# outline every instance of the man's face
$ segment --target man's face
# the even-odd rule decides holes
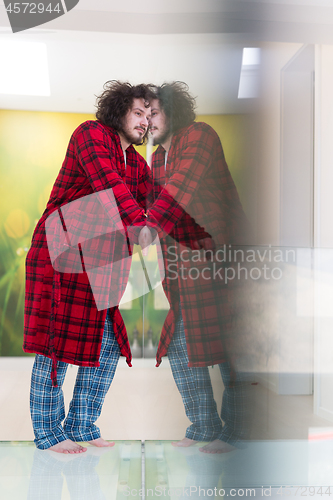
[[[153,144],[163,144],[171,135],[169,122],[164,112],[161,108],[158,100],[156,99],[151,102],[151,116],[149,122],[149,132],[153,140]]]
[[[144,99],[140,98],[134,98],[133,100],[132,107],[128,111],[124,118],[123,123],[123,128],[121,133],[124,137],[129,143],[137,145],[141,144],[146,133],[147,132],[151,109],[150,107],[146,108]]]

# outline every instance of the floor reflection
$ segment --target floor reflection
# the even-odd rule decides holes
[[[199,451],[200,444],[187,448],[176,448],[169,442],[146,442],[145,448],[146,464],[146,497],[181,498],[191,497],[192,498],[232,496],[236,498],[244,496],[280,498],[283,493],[278,494],[279,488],[284,487],[292,487],[291,491],[284,490],[286,495],[295,495],[298,486],[328,486],[332,482],[333,472],[333,439],[313,441],[309,440],[260,441],[248,442],[244,448],[229,453],[212,455],[203,453]],[[246,492],[246,488],[253,488],[252,494]],[[333,496],[333,486],[330,492]],[[311,490],[312,496],[317,497]]]
[[[145,480],[142,484],[142,458],[140,441],[118,441],[113,448],[101,449],[89,447],[87,453],[76,455],[63,455],[52,452],[36,450],[33,442],[0,442],[0,500],[119,500],[127,498],[161,498],[165,500],[173,498],[191,498],[254,497],[280,499],[285,496],[323,498],[333,495],[333,485],[328,492],[333,475],[333,429],[311,429],[308,440],[295,440],[257,441],[247,442],[244,448],[223,454],[206,454],[199,451],[201,444],[186,448],[173,447],[170,441],[145,441]]]
[[[105,500],[123,498],[123,488],[137,489],[141,488],[141,442],[128,442],[119,442],[112,448],[99,448],[89,447],[86,453],[75,455],[58,454],[50,451],[43,451],[35,449],[34,443],[2,443],[0,450],[1,475],[0,480],[0,498],[14,500]]]

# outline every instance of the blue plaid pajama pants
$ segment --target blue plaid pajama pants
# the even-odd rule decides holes
[[[218,365],[221,373],[224,389],[222,401],[221,418],[219,416],[216,403],[214,399],[212,386],[208,367],[188,367],[189,360],[187,350],[183,319],[180,309],[180,315],[175,327],[175,331],[168,349],[168,357],[175,382],[181,395],[187,416],[192,423],[186,430],[186,437],[198,441],[210,441],[218,439],[235,446],[240,445],[239,440],[246,438],[247,430],[246,378],[243,374],[237,373],[235,383],[230,388],[230,366],[227,362]]]
[[[65,408],[62,387],[68,367],[67,363],[58,361],[57,366],[58,387],[53,387],[50,376],[52,367],[52,360],[37,353],[33,367],[31,380],[30,403],[31,418],[35,437],[34,441],[38,449],[45,449],[67,439],[75,441],[90,441],[100,437],[100,431],[95,422],[101,413],[103,403],[114,376],[120,354],[119,346],[114,333],[112,323],[108,313],[106,319],[103,336],[99,361],[100,367],[79,367],[73,392],[73,396],[69,406],[68,414],[62,427],[62,422],[65,417]]]

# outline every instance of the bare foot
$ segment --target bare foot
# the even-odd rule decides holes
[[[198,441],[190,439],[185,437],[180,441],[176,442],[172,442],[171,444],[176,447],[188,447],[193,445]]]
[[[48,450],[53,451],[59,453],[70,454],[74,454],[81,453],[87,451],[87,448],[81,446],[69,439],[68,439],[48,448]]]
[[[211,454],[220,453],[225,453],[233,451],[237,449],[237,448],[229,444],[218,439],[217,439],[207,444],[203,448],[199,448],[199,451],[206,453],[213,453]]]
[[[111,442],[107,441],[102,438],[97,438],[97,439],[89,441],[88,442],[92,445],[98,447],[111,447],[115,445],[115,442]]]

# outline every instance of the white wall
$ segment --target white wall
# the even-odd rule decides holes
[[[316,89],[315,148],[315,253],[314,257],[315,271],[315,399],[315,412],[319,415],[333,421],[333,286],[333,228],[332,224],[333,206],[332,190],[333,186],[333,100],[332,96],[333,82],[333,46],[324,45],[316,47]]]
[[[267,43],[260,46],[262,50],[261,65],[261,85],[257,116],[258,126],[258,160],[256,176],[257,182],[255,197],[257,201],[256,234],[256,241],[258,245],[265,245],[280,246],[280,216],[281,212],[280,199],[281,145],[281,70],[292,58],[302,46],[302,44],[278,43]],[[281,366],[279,348],[281,334],[279,317],[283,312],[281,302],[281,294],[284,293],[280,285],[271,281],[265,284],[265,293],[260,293],[262,305],[261,326],[263,333],[261,342],[266,342],[269,347],[270,355],[266,366],[256,366],[258,372],[267,372],[260,375],[258,379],[264,385],[279,393],[279,373]]]
[[[279,245],[280,205],[280,141],[281,85],[281,70],[302,46],[301,44],[268,43],[262,45],[262,57],[261,96],[259,104],[259,145],[259,160],[257,177],[258,181],[258,198],[257,205],[258,209],[257,243],[262,245],[266,244]]]

